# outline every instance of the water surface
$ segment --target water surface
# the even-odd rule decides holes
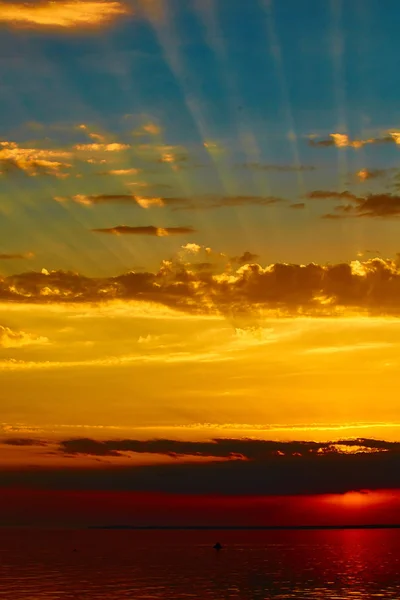
[[[212,600],[233,599],[241,600],[284,599],[333,599],[338,600],[384,598],[400,600],[400,530],[270,531],[156,531],[70,530],[60,531],[16,530],[0,530],[0,597],[9,600],[106,600],[129,599],[133,600],[180,599]],[[217,540],[225,547],[217,553],[212,547]]]

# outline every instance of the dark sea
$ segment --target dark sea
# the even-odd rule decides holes
[[[0,597],[9,600],[106,600],[129,599],[133,600],[180,599],[212,600],[233,599],[326,599],[345,600],[381,598],[400,599],[400,530],[255,531],[158,531],[112,530],[0,530]],[[224,549],[218,552],[212,548],[218,540]]]

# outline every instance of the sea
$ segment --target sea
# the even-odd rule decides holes
[[[317,599],[336,600],[400,599],[400,530],[305,530],[286,531],[188,530],[150,531],[89,529],[77,530],[0,529],[0,598],[7,600],[181,600],[216,600]],[[224,548],[218,552],[212,547],[218,541]]]

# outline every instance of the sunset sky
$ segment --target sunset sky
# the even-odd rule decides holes
[[[0,3],[0,525],[120,524],[318,524],[400,522],[400,144],[398,0],[353,0],[55,0]]]

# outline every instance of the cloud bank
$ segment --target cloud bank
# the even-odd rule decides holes
[[[129,272],[113,277],[101,278],[89,277],[70,271],[59,271],[26,272],[0,278],[0,302],[35,303],[102,303],[117,300],[122,301],[151,302],[191,314],[218,315],[258,315],[268,310],[281,316],[343,316],[350,314],[400,316],[400,264],[395,260],[378,258],[326,265],[312,263],[305,265],[281,263],[270,264],[264,267],[254,262],[248,262],[238,267],[222,254],[216,254],[206,247],[204,261],[201,254],[182,249],[182,256],[172,260],[164,260],[157,272]],[[109,235],[138,234],[152,236],[183,234],[192,232],[190,228],[161,228],[150,226],[146,227],[119,227],[102,230]],[[251,255],[234,258],[239,262],[250,259]]]

